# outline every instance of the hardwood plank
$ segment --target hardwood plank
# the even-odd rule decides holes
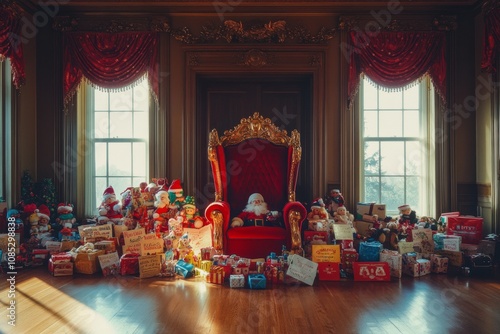
[[[72,277],[52,277],[45,268],[26,268],[19,272],[16,278],[16,322],[15,332],[7,323],[8,287],[4,279],[0,287],[0,332],[5,333],[141,333],[308,333],[414,333],[418,327],[418,333],[463,333],[467,332],[488,333],[495,332],[500,326],[500,315],[498,311],[500,300],[500,275],[489,278],[479,278],[462,276],[430,275],[418,278],[404,277],[400,280],[394,279],[390,282],[356,282],[349,280],[336,282],[316,281],[314,285],[292,284],[285,286],[269,286],[264,290],[237,289],[207,283],[197,278],[185,279],[180,278],[172,279],[161,278],[141,279],[130,276],[103,277],[99,275],[76,275]]]

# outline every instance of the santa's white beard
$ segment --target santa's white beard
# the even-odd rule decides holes
[[[257,205],[250,203],[249,205],[248,203],[244,211],[247,212],[251,212],[256,214],[257,215],[263,215],[268,213],[269,211],[267,207],[267,203],[257,204]]]

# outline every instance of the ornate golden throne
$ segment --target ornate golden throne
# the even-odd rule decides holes
[[[302,253],[301,240],[301,225],[307,214],[305,207],[294,198],[301,155],[300,134],[294,129],[289,136],[286,130],[281,130],[268,119],[255,112],[251,117],[242,119],[239,124],[219,137],[216,129],[212,130],[209,136],[208,156],[211,166],[215,190],[215,201],[206,207],[205,216],[214,226],[214,246],[226,254],[234,254],[249,258],[264,258],[272,252],[280,255],[284,245],[291,253]],[[265,226],[261,225],[236,227],[231,227],[231,219],[239,214],[246,207],[248,198],[253,193],[261,193],[270,210],[275,210],[281,212],[281,226]]]

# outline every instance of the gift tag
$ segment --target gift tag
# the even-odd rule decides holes
[[[288,260],[289,264],[289,267],[287,271],[287,275],[309,285],[313,285],[317,272],[318,264],[300,256],[300,255],[295,254],[290,256]]]

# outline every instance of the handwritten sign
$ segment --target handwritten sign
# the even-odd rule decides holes
[[[312,261],[317,263],[322,262],[340,262],[340,245],[312,245]]]
[[[212,247],[212,225],[206,225],[199,229],[193,228],[184,228],[184,233],[188,233],[190,241],[190,245],[196,255],[200,253],[202,248]]]
[[[92,227],[94,227],[97,225],[95,224],[89,224],[85,225],[80,225],[78,226],[78,230],[79,234],[82,239],[86,237],[92,237]]]
[[[140,249],[140,254],[144,256],[148,255],[161,254],[164,252],[164,242],[162,238],[158,238],[155,234],[148,234],[143,237],[140,241],[141,248]]]
[[[313,285],[317,272],[318,264],[300,256],[296,254],[289,256],[289,267],[287,271],[287,275],[309,285]]]
[[[400,241],[398,244],[399,253],[401,254],[405,254],[410,252],[414,252],[413,243],[414,242],[410,242]]]
[[[145,278],[154,277],[159,275],[161,270],[161,255],[147,255],[145,256],[140,256],[138,260],[139,264],[139,274],[140,278]]]
[[[113,225],[114,238],[115,237],[119,239],[124,231],[128,231],[128,226],[124,225]]]
[[[336,240],[353,240],[353,229],[351,225],[347,224],[333,224],[333,228]]]
[[[444,238],[443,241],[443,250],[452,251],[456,251],[456,252],[460,251],[460,247],[461,241],[459,238]]]
[[[142,238],[146,235],[144,227],[139,229],[124,231],[123,230],[124,241],[125,245],[134,244],[138,244]]]

